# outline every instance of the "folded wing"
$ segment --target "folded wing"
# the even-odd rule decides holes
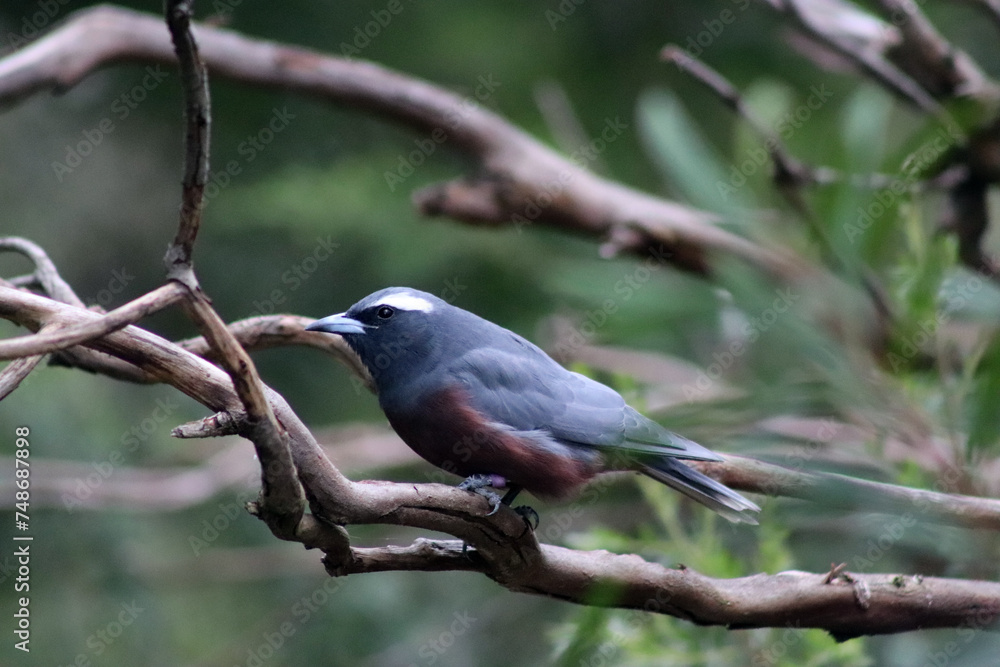
[[[475,408],[492,420],[522,431],[543,431],[560,441],[643,458],[665,456],[679,458],[718,461],[720,457],[700,445],[667,430],[627,405],[621,395],[605,385],[563,368],[529,342],[516,337],[517,349],[510,351],[493,347],[481,347],[470,351],[454,362],[450,371],[465,388]]]

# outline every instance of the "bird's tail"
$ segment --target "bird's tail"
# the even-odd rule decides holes
[[[640,470],[648,476],[678,491],[711,509],[730,521],[736,523],[747,523],[756,525],[758,522],[754,514],[760,512],[760,507],[733,490],[674,459],[665,457],[652,462],[646,460]]]

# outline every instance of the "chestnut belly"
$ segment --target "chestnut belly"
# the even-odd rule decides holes
[[[560,498],[570,495],[602,470],[600,455],[595,451],[558,442],[539,431],[521,432],[493,423],[461,399],[461,391],[449,390],[438,394],[429,400],[420,401],[422,410],[403,414],[386,411],[390,424],[407,445],[427,461],[448,472],[464,477],[476,474],[493,474],[503,476],[509,485],[520,486],[537,497]]]

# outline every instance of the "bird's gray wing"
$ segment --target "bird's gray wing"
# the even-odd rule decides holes
[[[532,349],[518,348],[510,350],[496,347],[482,347],[469,351],[452,362],[449,370],[467,392],[475,408],[490,419],[520,431],[542,431],[563,442],[642,456],[666,456],[707,460],[721,460],[718,456],[701,446],[669,431],[627,406],[622,396],[609,387],[563,368],[539,349],[528,343]],[[518,339],[519,346],[528,342]]]

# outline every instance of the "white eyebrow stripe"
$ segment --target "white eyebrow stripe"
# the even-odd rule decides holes
[[[403,293],[389,295],[385,297],[378,302],[376,306],[384,305],[407,311],[415,311],[430,312],[434,309],[434,305],[426,299],[412,294]]]

